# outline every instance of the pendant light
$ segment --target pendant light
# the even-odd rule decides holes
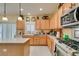
[[[2,18],[3,21],[8,21],[8,18],[6,16],[6,3],[4,3],[4,16]]]
[[[23,15],[21,15],[21,3],[19,3],[19,15],[18,20],[21,21],[23,20]]]

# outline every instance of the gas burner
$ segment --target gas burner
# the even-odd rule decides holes
[[[67,41],[59,40],[59,43],[63,43],[72,48],[75,50],[79,50],[79,42],[72,40]]]

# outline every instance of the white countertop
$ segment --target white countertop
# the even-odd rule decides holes
[[[18,38],[20,39],[15,38],[17,39],[7,40],[0,40],[0,43],[24,43],[30,39],[31,38]]]

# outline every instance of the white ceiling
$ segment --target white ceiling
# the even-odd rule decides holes
[[[55,3],[23,3],[21,4],[23,9],[24,9],[22,12],[23,15],[27,15],[28,12],[32,14],[30,15],[36,15],[49,14],[55,12],[57,9],[57,5],[59,4]],[[17,3],[8,3],[6,4],[6,8],[7,12],[6,10],[7,14],[8,15],[18,15],[19,13],[19,4]],[[2,3],[0,3],[0,15],[3,15],[4,8],[4,4]],[[43,8],[43,11],[38,10],[41,8]]]

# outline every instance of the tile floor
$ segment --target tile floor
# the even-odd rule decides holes
[[[51,54],[47,46],[30,46],[30,56],[51,56]]]

